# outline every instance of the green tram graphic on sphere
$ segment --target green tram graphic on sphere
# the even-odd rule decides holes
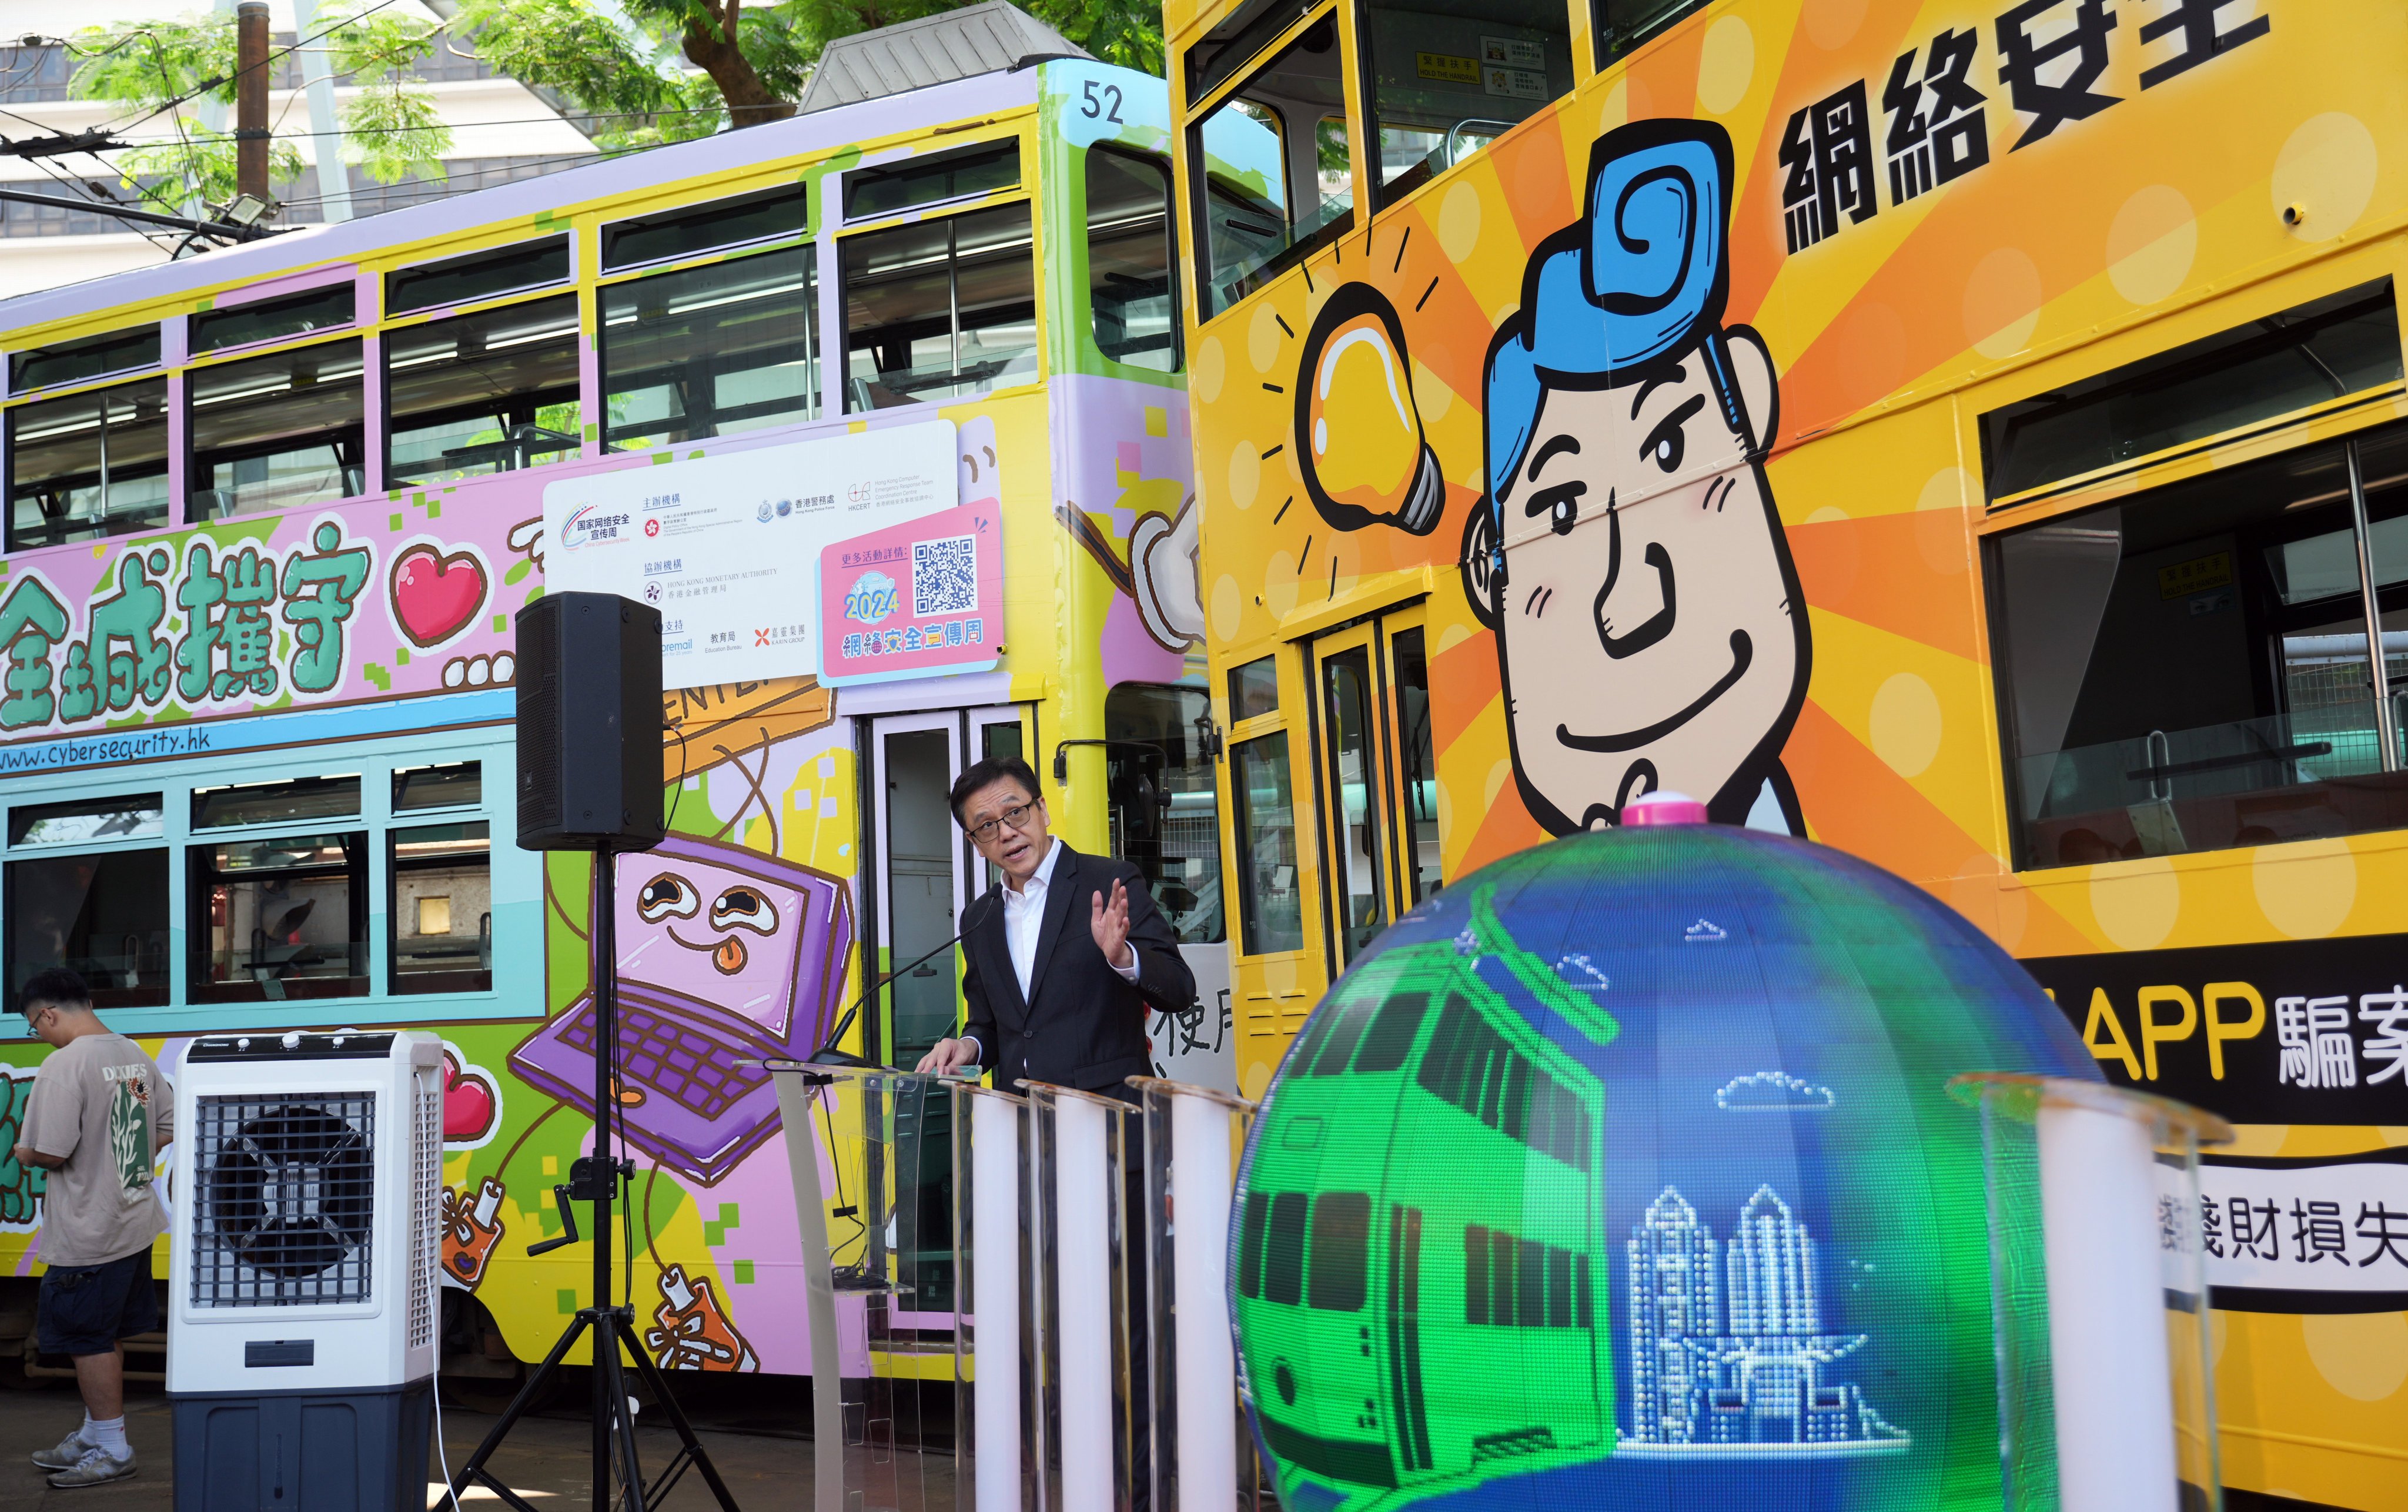
[[[1584,955],[1553,966],[1515,943],[1481,887],[1460,935],[1393,947],[1357,965],[1293,1048],[1249,1148],[1231,1266],[1246,1391],[1289,1496],[1309,1484],[1353,1512],[1398,1505],[1491,1478],[1605,1460],[1816,1459],[1899,1453],[1912,1442],[1829,1368],[1868,1340],[1823,1331],[1815,1241],[1770,1185],[1758,1188],[1722,1243],[1673,1187],[1656,1196],[1625,1243],[1606,1230],[1603,1082],[1536,1026],[1554,1020],[1602,1050],[1620,1030],[1594,995],[1607,984]],[[1612,1277],[1625,1274],[1636,1422],[1617,1431]],[[1733,1080],[1726,1097],[1766,1081],[1769,1075]]]
[[[1248,1158],[1232,1266],[1246,1383],[1267,1446],[1284,1466],[1342,1491],[1421,1493],[1484,1476],[1593,1460],[1612,1453],[1616,1441],[1609,1280],[1621,1249],[1604,1232],[1602,1085],[1507,998],[1525,995],[1600,1048],[1615,1039],[1618,1025],[1593,999],[1511,940],[1483,891],[1473,898],[1471,926],[1452,940],[1395,947],[1358,966],[1292,1048]]]

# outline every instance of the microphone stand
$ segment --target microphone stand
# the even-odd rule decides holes
[[[849,1067],[870,1067],[879,1063],[837,1048],[838,1043],[853,1025],[861,1010],[870,998],[906,974],[963,940],[975,925],[970,917],[980,904],[999,898],[1002,886],[999,882],[963,910],[964,925],[956,934],[914,960],[888,973],[854,1000],[820,1047],[805,1059],[803,1063]]]

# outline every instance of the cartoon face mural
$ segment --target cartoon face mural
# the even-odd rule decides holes
[[[1596,144],[1588,171],[1585,218],[1542,240],[1528,262],[1521,306],[1490,345],[1484,377],[1487,493],[1467,521],[1460,563],[1466,592],[1481,620],[1496,631],[1514,773],[1530,812],[1555,834],[1611,822],[1631,798],[1660,788],[1705,798],[1716,820],[1803,834],[1795,794],[1777,759],[1807,690],[1812,647],[1798,580],[1761,463],[1777,428],[1777,380],[1766,344],[1748,327],[1722,323],[1728,278],[1726,224],[1732,153],[1727,134],[1712,123],[1653,121],[1619,128]]]

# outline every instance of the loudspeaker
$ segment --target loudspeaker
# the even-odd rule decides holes
[[[648,850],[665,838],[662,772],[663,724],[661,616],[653,607],[606,592],[554,592],[525,607],[518,617],[517,679],[518,845],[524,849]]]

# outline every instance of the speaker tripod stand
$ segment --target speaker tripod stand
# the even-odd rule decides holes
[[[651,1512],[689,1467],[698,1470],[724,1512],[740,1510],[636,1331],[631,1306],[611,1305],[613,1208],[633,1171],[609,1152],[610,1118],[617,1106],[614,853],[606,849],[595,852],[596,902],[594,930],[595,1041],[595,1133],[592,1155],[574,1161],[571,1180],[553,1188],[565,1229],[561,1235],[528,1247],[531,1257],[579,1240],[574,1203],[591,1201],[594,1258],[592,1303],[580,1310],[479,1447],[452,1477],[449,1490],[452,1505],[471,1484],[481,1484],[519,1512],[538,1510],[489,1470],[488,1460],[533,1406],[580,1337],[588,1337],[593,1354],[593,1506],[595,1512]],[[681,1447],[650,1487],[645,1484],[634,1437],[635,1414],[623,1347],[678,1435]]]

